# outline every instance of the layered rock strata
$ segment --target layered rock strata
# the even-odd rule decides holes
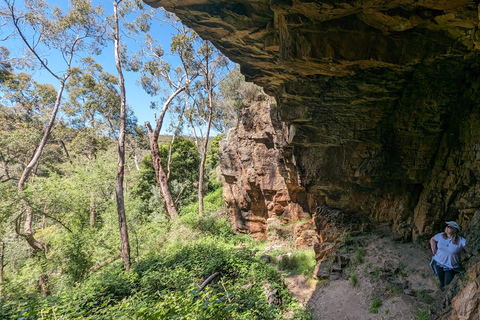
[[[480,68],[476,54],[480,43],[478,3],[474,1],[417,1],[409,0],[377,1],[240,0],[236,1],[210,0],[145,0],[153,6],[161,6],[177,14],[184,23],[193,28],[205,39],[210,40],[230,58],[240,64],[243,73],[277,99],[279,119],[289,125],[291,138],[288,145],[297,161],[301,186],[321,204],[351,212],[359,212],[379,222],[391,223],[393,230],[408,239],[426,238],[443,227],[443,220],[459,219],[464,228],[468,226],[478,204],[480,144],[479,80]]]

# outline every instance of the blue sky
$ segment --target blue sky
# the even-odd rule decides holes
[[[137,83],[140,77],[139,73],[129,72],[124,71],[125,81],[127,93],[127,104],[133,109],[138,120],[139,125],[144,126],[145,121],[149,121],[154,128],[154,113],[150,108],[151,101],[158,101],[159,97],[150,97]],[[157,22],[153,27],[152,34],[163,47],[165,53],[170,52],[170,44],[171,38],[175,30],[172,27],[165,23],[161,25]],[[115,65],[114,53],[112,44],[110,44],[102,50],[101,56],[95,56],[96,61],[101,64],[104,70],[116,76],[117,72]],[[34,71],[28,70],[22,70],[20,71],[33,74],[35,80],[40,83],[49,83],[58,88],[59,83],[47,70],[38,70]],[[20,39],[14,38],[4,42],[0,42],[0,46],[6,46],[11,53],[11,57],[22,56],[23,45]],[[47,57],[50,68],[61,75],[64,71],[61,64],[56,65],[55,62],[58,58],[48,52],[48,50],[43,50],[43,54]],[[113,12],[113,3],[109,0],[92,0],[94,6],[100,5],[105,11],[107,15]],[[63,9],[67,9],[68,1],[62,0],[48,0],[47,3],[52,6],[57,5]],[[169,122],[167,118],[162,128],[162,134],[166,134]],[[136,45],[123,36],[122,40],[132,47]],[[5,36],[8,31],[4,28],[0,33],[0,38]],[[17,4],[23,2],[17,0]]]

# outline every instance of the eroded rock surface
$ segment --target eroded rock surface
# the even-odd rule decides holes
[[[387,1],[369,0],[365,1],[247,0],[230,1],[214,0],[146,0],[152,6],[161,6],[177,14],[183,22],[192,27],[204,38],[210,40],[229,57],[240,64],[243,73],[277,99],[279,120],[288,124],[292,138],[288,146],[296,159],[301,187],[321,204],[351,212],[363,213],[377,221],[390,223],[393,230],[408,239],[427,238],[442,226],[444,220],[459,219],[466,228],[479,204],[477,193],[480,170],[479,60],[478,3],[474,1],[424,1],[402,0]]]
[[[223,182],[223,193],[235,231],[240,232],[251,233],[255,238],[265,239],[267,235],[267,219],[272,219],[271,228],[275,227],[278,233],[290,233],[290,230],[283,230],[280,224],[287,223],[310,218],[310,210],[305,191],[298,180],[298,174],[291,147],[287,147],[288,129],[286,125],[279,121],[275,100],[267,95],[260,95],[257,100],[247,103],[240,116],[237,125],[229,133],[227,139],[221,142],[220,162],[222,163],[221,170]],[[299,224],[298,238],[302,238],[304,232]]]

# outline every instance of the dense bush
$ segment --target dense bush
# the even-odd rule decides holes
[[[5,244],[5,267],[0,300],[0,319],[56,319],[248,319],[307,319],[309,316],[290,295],[275,267],[264,263],[255,253],[260,244],[247,235],[234,235],[226,214],[221,185],[217,173],[219,137],[213,141],[207,164],[209,187],[204,199],[204,214],[199,215],[196,193],[198,155],[190,141],[179,139],[173,150],[175,169],[172,188],[179,196],[179,218],[168,220],[156,185],[151,159],[147,156],[139,171],[132,165],[126,181],[125,203],[130,240],[132,268],[126,273],[119,258],[118,219],[114,191],[116,152],[115,145],[91,158],[73,157],[71,162],[64,163],[58,171],[49,171],[49,176],[39,177],[21,194],[29,203],[37,218],[44,215],[47,222],[35,230],[35,237],[49,248],[46,252],[34,253],[13,231],[2,226],[15,226],[13,213],[19,211],[19,194],[13,192],[14,184],[0,184],[0,234]],[[309,257],[300,256],[293,261],[295,269],[308,268]],[[202,289],[201,284],[213,274],[217,275]],[[39,278],[42,281],[45,297],[41,295]]]
[[[298,309],[299,314],[302,312],[285,287],[278,272],[257,258],[251,249],[246,247],[240,248],[236,246],[218,241],[218,237],[207,237],[193,243],[168,246],[167,250],[148,257],[135,264],[130,272],[125,272],[120,264],[115,264],[93,275],[76,287],[65,290],[56,295],[43,299],[30,297],[11,303],[4,304],[0,310],[0,318],[5,319],[114,319],[120,317],[129,319],[283,319],[286,311]],[[277,304],[269,304],[264,290],[267,286],[278,291]],[[198,285],[217,271],[218,275],[201,292]],[[294,319],[308,316],[304,314]]]

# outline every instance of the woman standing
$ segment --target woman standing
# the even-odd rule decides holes
[[[448,221],[444,233],[439,233],[430,239],[431,250],[434,255],[430,264],[440,281],[440,286],[441,288],[450,283],[455,275],[461,271],[460,267],[460,253],[466,244],[466,239],[460,236],[461,227],[455,221]]]

